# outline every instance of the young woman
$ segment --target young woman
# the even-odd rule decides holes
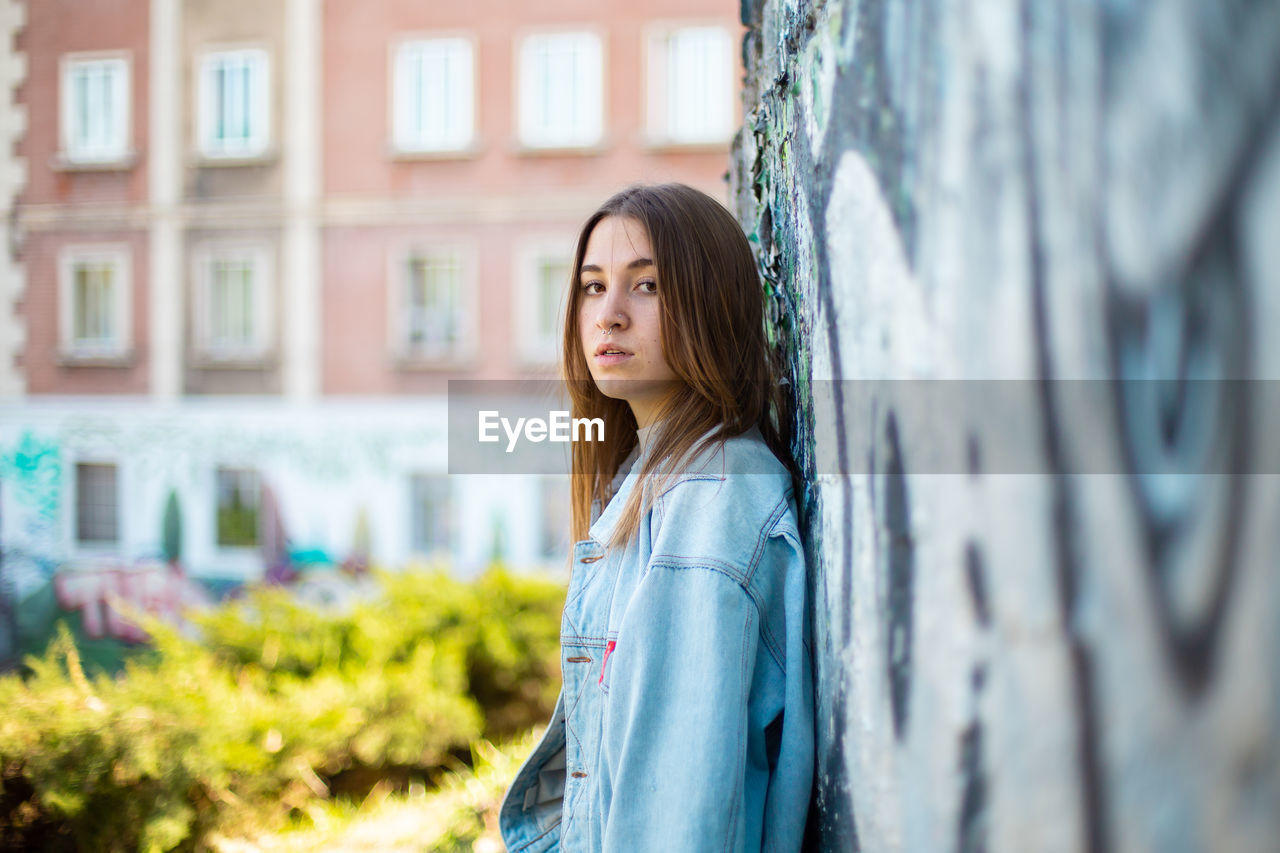
[[[762,290],[749,244],[734,219],[717,201],[687,186],[672,185],[631,188],[609,199],[584,225],[577,244],[565,326],[563,357],[575,417],[605,418],[605,441],[574,443],[572,462],[572,575],[561,624],[563,687],[550,726],[508,790],[499,818],[509,851],[796,851],[802,843],[813,769],[812,690],[805,610],[805,565],[781,429],[787,423],[765,338]]]

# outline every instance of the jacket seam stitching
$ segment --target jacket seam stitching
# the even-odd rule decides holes
[[[770,533],[777,521],[785,512],[787,507],[786,497],[778,501],[762,526],[747,570],[746,579],[747,585],[755,598],[753,580],[764,553],[765,544],[770,537]],[[757,600],[757,608],[761,625],[760,630],[762,638],[785,675],[786,667],[781,654],[777,650],[778,642],[772,630],[767,609]]]
[[[603,557],[585,565],[591,568],[582,578],[576,589],[572,589],[573,585],[571,577],[571,589],[572,595],[566,597],[565,610],[569,609],[570,605],[578,601],[608,561],[606,553]],[[574,571],[578,570],[578,566],[574,566]]]
[[[513,853],[526,850],[547,836],[554,830],[558,829],[561,824],[561,820],[556,820],[551,826],[538,835],[521,844],[517,847],[513,849]]]
[[[748,576],[753,580],[756,571],[763,556],[765,544],[772,536],[772,532],[781,518],[785,516],[788,506],[788,498],[784,495],[779,501],[762,527],[762,535],[757,544],[757,550],[753,557],[753,562]],[[779,645],[772,629],[767,610],[758,604],[756,608],[760,611],[761,634],[779,666],[785,677],[786,667],[782,654],[777,649]]]
[[[562,644],[578,645],[596,648],[603,648],[608,642],[609,637],[585,637],[578,635],[561,635],[560,640]]]
[[[708,474],[695,474],[687,474],[668,484],[658,497],[659,500],[663,499],[679,486],[685,483],[692,482],[718,482],[723,483],[726,477]]]
[[[785,512],[786,506],[785,498],[779,500],[761,527],[760,533],[748,567],[746,579],[749,583],[753,578],[764,550],[764,544],[769,538],[778,518]]]
[[[661,564],[674,568],[687,568],[696,567],[713,568],[730,577],[744,589],[749,586],[746,574],[739,565],[707,556],[701,556],[694,558],[684,558],[679,555],[664,552],[651,555],[649,563],[651,568]]]
[[[650,568],[664,568],[687,571],[700,569],[717,573],[729,578],[751,601],[760,625],[760,633],[766,649],[785,675],[786,671],[785,661],[776,647],[776,641],[767,630],[760,601],[754,590],[743,584],[736,572],[728,571],[720,566],[712,564],[710,560],[700,560],[690,563],[679,562],[666,555],[667,559],[651,559]]]
[[[724,850],[731,849],[736,832],[737,815],[743,799],[743,784],[745,784],[745,774],[737,776],[724,845]],[[743,709],[747,708],[750,679],[747,669],[746,651],[750,638],[750,621],[744,624],[739,663],[742,686],[740,698]],[[743,721],[744,717],[739,719],[737,738],[737,759],[742,760],[742,766],[746,766],[745,744],[744,739],[745,735]],[[759,609],[757,605],[757,617],[759,618]]]

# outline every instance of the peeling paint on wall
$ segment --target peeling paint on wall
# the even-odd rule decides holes
[[[744,0],[745,125],[735,144],[732,194],[764,276],[772,338],[792,370],[812,569],[820,760],[810,838],[817,850],[1272,850],[1280,833],[1280,528],[1280,486],[1271,463],[1277,419],[1241,381],[1280,380],[1280,116],[1280,5],[1239,1],[892,3],[876,0]],[[1042,473],[999,473],[1002,436],[959,416],[947,424],[965,447],[965,474],[933,474],[927,464],[939,425],[914,418],[893,390],[868,392],[860,380],[1021,380],[1034,390],[1025,431],[1040,449]],[[1111,391],[1084,431],[1068,399],[1071,381],[1105,382]],[[1078,474],[1084,457],[1107,459],[1109,474]]]

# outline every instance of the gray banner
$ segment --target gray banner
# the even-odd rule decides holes
[[[812,401],[813,420],[800,447],[802,467],[820,476],[882,472],[891,447],[909,474],[1140,474],[1145,476],[1280,473],[1280,382],[1255,380],[1125,381],[1099,380],[1024,381],[1016,380],[929,380],[869,381],[813,381],[806,390]],[[614,425],[572,419],[566,384],[555,380],[449,381],[449,472],[461,474],[567,474],[572,441],[597,440]],[[885,453],[853,454],[851,448],[885,449]],[[1048,451],[1051,442],[1059,451],[1055,460]]]

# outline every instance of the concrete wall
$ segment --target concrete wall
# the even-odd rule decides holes
[[[775,331],[797,379],[810,541],[820,722],[818,792],[812,824],[818,850],[1274,850],[1280,834],[1280,493],[1268,380],[1280,377],[1280,147],[1280,7],[1273,3],[1131,2],[744,0],[745,128],[735,147],[734,200],[767,276]],[[1020,408],[1005,422],[951,409],[915,414],[923,380],[980,380],[1007,379]],[[1257,380],[1254,384],[1132,382],[1188,376]],[[1084,410],[1072,395],[1082,387],[1095,393]],[[1031,449],[1014,465],[1010,438]]]

